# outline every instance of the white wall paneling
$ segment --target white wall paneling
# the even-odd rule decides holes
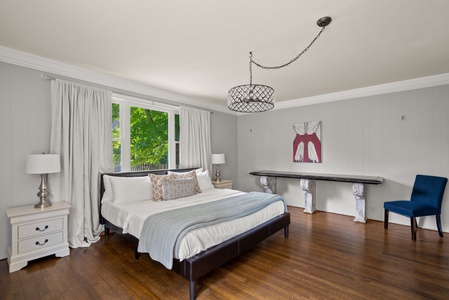
[[[11,132],[11,107],[10,92],[11,88],[10,65],[4,63],[0,63],[0,99],[1,103],[0,116],[0,137],[1,142],[0,151],[0,156],[2,159],[0,170],[0,188],[1,192],[0,207],[0,259],[6,258],[7,254],[8,238],[8,222],[5,210],[8,206],[8,203],[12,197],[12,179],[11,175],[12,171],[12,164],[11,159],[12,155],[11,140],[12,139]]]
[[[246,191],[262,189],[257,178],[247,174],[252,171],[261,170],[297,171],[323,173],[348,174],[385,177],[384,184],[377,186],[367,185],[367,219],[383,220],[383,202],[391,200],[409,199],[415,175],[419,173],[449,177],[449,85],[439,86],[387,94],[272,111],[260,114],[243,115],[238,117],[238,187]],[[292,127],[293,123],[322,120],[323,164],[292,163],[292,145],[294,133]],[[317,182],[317,209],[354,216],[354,202],[350,184],[323,182]],[[290,205],[304,207],[304,197],[299,187],[299,181],[291,180],[278,180],[278,193],[282,194]],[[443,230],[449,233],[449,186],[444,199],[442,216]],[[434,216],[420,219],[419,225],[431,229],[436,229]],[[391,213],[390,222],[408,225],[409,219]]]
[[[25,174],[25,166],[26,156],[30,153],[48,152],[49,148],[50,134],[50,81],[41,80],[41,72],[0,62],[0,122],[2,147],[0,147],[0,155],[2,162],[0,169],[0,188],[1,192],[0,211],[0,259],[5,258],[7,254],[7,242],[10,237],[8,221],[5,212],[5,208],[37,203],[38,199],[36,195],[40,182],[40,177]]]
[[[227,179],[234,180],[234,184],[237,179],[237,142],[236,144],[237,136],[237,116],[218,112],[211,115],[211,140],[212,148],[211,146],[212,153],[225,153],[225,164],[220,165],[220,173],[222,179]],[[213,180],[216,166],[214,165],[210,174]]]

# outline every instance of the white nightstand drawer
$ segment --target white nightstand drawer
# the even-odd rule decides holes
[[[18,242],[18,252],[19,254],[35,250],[41,249],[54,245],[59,244],[63,242],[63,233],[61,232],[57,232],[55,233],[46,235],[34,238],[32,238],[24,240]]]
[[[63,218],[60,218],[56,219],[37,222],[30,224],[18,226],[18,239],[19,239],[36,236],[43,234],[62,230],[63,228]]]

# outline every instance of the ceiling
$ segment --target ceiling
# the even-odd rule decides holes
[[[234,86],[249,83],[248,54],[252,50],[254,60],[265,65],[280,65],[290,60],[304,49],[320,30],[315,21],[324,16],[331,16],[333,20],[309,51],[293,64],[278,70],[264,70],[253,66],[253,82],[272,86],[276,91],[276,101],[280,102],[440,74],[449,73],[449,36],[445,22],[449,15],[449,0],[383,0],[371,1],[349,0],[218,0],[214,1],[206,0],[72,0],[68,1],[52,0],[33,1],[21,0],[0,0],[0,46],[32,54],[74,66],[118,77],[201,100],[226,105],[228,90]]]

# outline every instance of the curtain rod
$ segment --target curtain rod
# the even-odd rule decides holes
[[[54,80],[57,78],[52,77],[47,74],[43,73],[41,76],[42,79],[45,80]]]
[[[49,75],[45,73],[44,72],[41,76],[42,79],[44,80],[48,80],[53,81],[51,80],[56,80],[56,78]],[[151,100],[153,105],[157,106],[158,105],[154,103],[159,103],[163,106],[164,104],[170,106],[174,106],[179,108],[182,105],[176,105],[166,104],[164,103]],[[208,111],[212,114],[215,114],[215,111]],[[120,94],[115,93],[115,94],[120,95]],[[118,96],[117,98],[119,98]],[[114,95],[114,92],[113,93]]]

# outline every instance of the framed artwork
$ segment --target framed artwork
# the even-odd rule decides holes
[[[321,121],[315,121],[311,122],[306,122],[294,124],[293,127],[296,134],[293,143],[293,162],[316,163],[321,163],[322,161],[321,152],[322,154],[321,139]]]

